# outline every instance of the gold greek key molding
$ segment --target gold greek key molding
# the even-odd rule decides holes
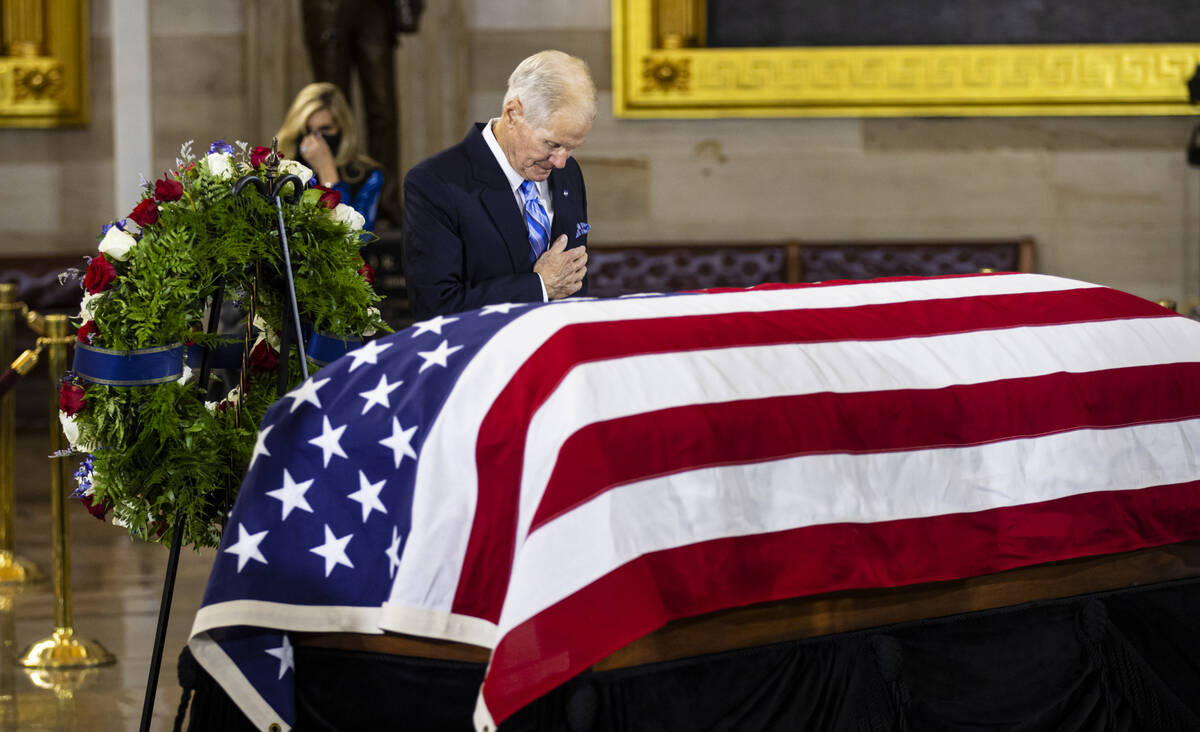
[[[1188,115],[1200,113],[1200,108],[1188,103],[1186,83],[1200,62],[1200,44],[859,47],[709,49],[677,46],[662,31],[664,3],[671,3],[671,17],[682,17],[680,3],[691,2],[702,11],[704,0],[613,0],[613,89],[616,115],[628,117],[1030,115]],[[671,28],[686,28],[686,18]]]
[[[3,30],[0,60],[0,127],[47,127],[80,125],[87,122],[87,76],[88,0],[0,0],[0,26]]]

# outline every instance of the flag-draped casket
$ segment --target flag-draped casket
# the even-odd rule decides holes
[[[880,588],[968,577],[1062,559],[1108,554],[1200,538],[1200,324],[1126,293],[1054,276],[1005,274],[762,287],[745,290],[490,307],[431,320],[373,342],[322,369],[267,412],[239,498],[232,511],[190,644],[197,658],[258,726],[293,723],[291,631],[395,632],[472,644],[491,650],[475,714],[477,729],[487,729],[613,651],[674,619],[726,608],[851,588]]]

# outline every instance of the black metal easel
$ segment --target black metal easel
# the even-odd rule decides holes
[[[304,345],[291,265],[290,254],[283,214],[283,203],[298,204],[304,189],[304,182],[294,174],[278,175],[279,158],[276,148],[277,140],[272,140],[272,154],[268,157],[266,180],[254,175],[243,176],[234,184],[233,195],[238,196],[249,186],[254,188],[262,197],[275,203],[278,232],[281,244],[291,315],[290,323],[285,316],[281,327],[278,396],[282,397],[289,389],[289,369],[287,364],[292,329],[297,343],[302,377],[306,379],[308,374]],[[178,566],[184,517],[181,513],[176,518],[164,581],[139,732],[149,732]],[[222,280],[214,293],[206,329],[209,334],[217,333],[225,286]],[[210,362],[211,349],[205,348],[202,356],[199,380],[200,388],[207,389],[211,371]],[[289,194],[283,196],[283,190],[290,182],[293,188]]]

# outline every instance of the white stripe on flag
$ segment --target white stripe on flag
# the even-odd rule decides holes
[[[1084,493],[1136,489],[1199,479],[1200,419],[1102,430],[1084,430],[968,447],[862,454],[820,454],[767,462],[717,467],[669,475],[613,488],[541,526],[519,547],[498,631],[498,636],[640,555],[704,541],[849,521],[865,523],[979,511],[1000,507],[1035,503]]]

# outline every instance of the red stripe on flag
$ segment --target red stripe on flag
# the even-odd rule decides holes
[[[846,340],[891,339],[1016,327],[1148,317],[1169,317],[1173,313],[1146,300],[1108,288],[1084,288],[1060,291],[965,297],[836,308],[816,308],[572,324],[551,335],[517,371],[483,419],[477,441],[478,501],[452,612],[497,621],[507,585],[515,541],[520,476],[528,422],[572,367],[582,363],[647,354],[707,349]]]
[[[487,707],[497,723],[621,647],[673,620],[727,608],[853,588],[888,587],[969,577],[1046,562],[1129,551],[1200,538],[1200,511],[1195,500],[1200,481],[1135,490],[1084,494],[1041,503],[959,514],[868,524],[836,524],[704,542],[645,555],[613,571],[505,634],[494,650],[482,690]]]
[[[1182,363],[1081,373],[1065,373],[925,390],[902,390],[843,394],[825,393],[692,405],[638,414],[588,425],[569,437],[562,447],[530,531],[615,486],[653,477],[706,467],[774,460],[809,454],[878,452],[967,446],[1087,428],[1108,428],[1200,417],[1200,363]]]

